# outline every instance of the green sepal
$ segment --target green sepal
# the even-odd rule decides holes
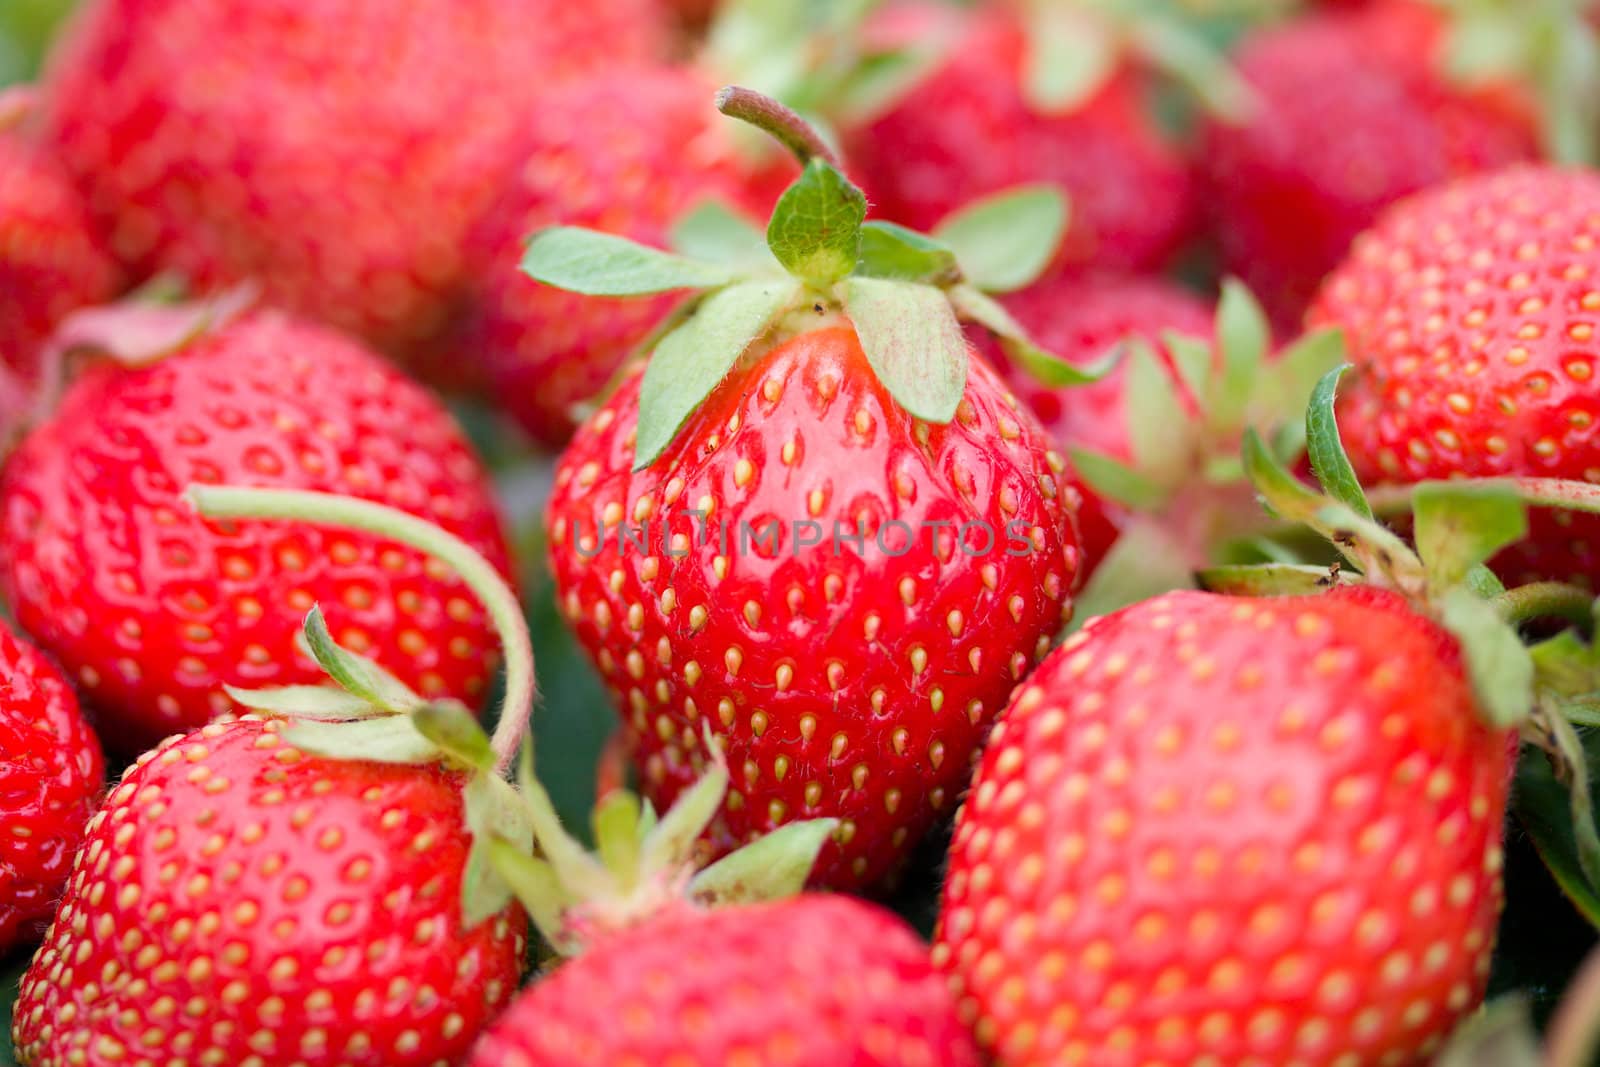
[[[1259,102],[1252,87],[1205,36],[1184,25],[1178,18],[1147,14],[1133,23],[1131,46],[1146,62],[1168,76],[1196,99],[1205,111],[1228,123],[1243,123],[1258,109]]]
[[[343,689],[377,708],[391,712],[406,712],[422,701],[415,693],[371,660],[346,650],[333,639],[319,605],[314,605],[307,614],[301,631],[306,649],[327,675]]]
[[[934,239],[893,223],[874,220],[863,224],[861,235],[860,261],[856,273],[871,277],[900,280],[940,286],[952,284],[960,279],[960,270],[954,253],[949,247]]]
[[[1200,395],[1209,425],[1216,430],[1232,430],[1244,426],[1259,373],[1266,360],[1271,341],[1270,327],[1260,306],[1248,289],[1236,280],[1230,279],[1224,283],[1216,317],[1216,336],[1221,355],[1221,372],[1211,378],[1209,392]]]
[[[870,367],[898,404],[913,416],[939,425],[952,421],[965,389],[969,362],[969,348],[951,304],[941,290],[920,284],[876,278],[851,277],[842,284],[844,307],[853,324]]]
[[[1573,849],[1578,868],[1590,893],[1600,892],[1600,831],[1596,828],[1588,751],[1574,726],[1562,716],[1546,708],[1541,708],[1533,725],[1538,732],[1539,743],[1548,758],[1555,778],[1566,789]]]
[[[1496,1000],[1468,1019],[1459,1027],[1433,1062],[1433,1067],[1545,1067],[1545,1060],[1533,1028],[1527,1002],[1522,996],[1514,995]]]
[[[859,129],[891,108],[936,68],[943,55],[943,50],[937,42],[925,41],[904,47],[864,52],[843,76],[834,79],[827,88],[827,109],[844,128]]]
[[[643,835],[640,831],[641,804],[638,796],[626,790],[614,790],[598,801],[591,817],[596,850],[602,864],[624,885],[632,884],[638,879],[640,868],[640,851]]]
[[[1076,630],[1089,619],[1105,615],[1166,592],[1195,587],[1193,572],[1186,562],[1186,552],[1169,531],[1154,522],[1135,520],[1125,528],[1075,599],[1075,610],[1070,630]]]
[[[720,200],[708,199],[700,203],[679,219],[669,232],[669,243],[676,252],[692,259],[730,266],[742,270],[768,269],[777,270],[779,266],[769,250],[762,228],[731,209]]]
[[[1581,800],[1570,788],[1571,774],[1564,770],[1565,782],[1558,775],[1554,765],[1566,762],[1560,757],[1552,757],[1548,752],[1556,743],[1547,736],[1538,738],[1538,744],[1524,744],[1517,767],[1512,799],[1517,820],[1532,842],[1541,860],[1563,894],[1592,926],[1600,930],[1600,894],[1585,875],[1579,858],[1578,831],[1574,814]],[[1590,732],[1584,744],[1583,776],[1586,780],[1596,763],[1590,752],[1598,735]]]
[[[969,284],[958,284],[947,290],[946,295],[959,316],[988,330],[1009,358],[1034,380],[1053,388],[1072,387],[1102,380],[1120,364],[1123,355],[1119,346],[1101,358],[1085,366],[1075,365],[1042,348],[1032,341],[1024,327],[996,300]]]
[[[1266,563],[1246,565],[1223,565],[1200,570],[1196,575],[1200,588],[1213,592],[1239,596],[1292,596],[1318,594],[1340,583],[1330,568],[1295,564]]]
[[[1529,647],[1529,651],[1534,663],[1538,688],[1541,694],[1565,702],[1571,700],[1587,705],[1600,701],[1600,651],[1595,642],[1583,640],[1570,628]]]
[[[380,716],[340,722],[309,720],[296,721],[283,730],[282,737],[290,744],[309,753],[333,759],[405,765],[420,765],[439,761],[444,755],[440,748],[417,730],[410,716],[401,714]]]
[[[1534,661],[1512,626],[1502,618],[1492,605],[1464,588],[1456,587],[1435,598],[1434,607],[1441,624],[1456,637],[1461,646],[1467,674],[1480,708],[1487,720],[1499,727],[1512,727],[1525,720],[1532,709],[1534,696]]]
[[[646,367],[640,389],[634,471],[646,468],[662,454],[697,407],[723,379],[747,348],[766,333],[772,323],[800,299],[800,286],[789,280],[742,282],[708,295],[694,314],[660,340]]]
[[[1203,339],[1191,337],[1172,331],[1163,331],[1162,343],[1172,357],[1179,379],[1197,403],[1204,403],[1211,392],[1215,369],[1211,344]]]
[[[1184,405],[1171,376],[1151,346],[1135,338],[1127,343],[1125,406],[1128,416],[1128,435],[1135,466],[1148,479],[1163,486],[1176,487],[1183,479],[1195,452],[1197,429]]]
[[[547,861],[528,854],[526,850],[504,840],[490,839],[485,843],[483,857],[526,910],[530,919],[552,949],[563,955],[575,954],[579,947],[568,934],[565,919],[566,912],[577,900],[564,888],[552,865]]]
[[[523,799],[511,785],[494,772],[491,754],[488,768],[472,775],[463,791],[463,819],[472,842],[464,869],[461,890],[462,925],[469,930],[504,910],[513,900],[512,888],[491,859],[491,846],[494,841],[505,842],[524,854],[530,852],[533,845],[531,825]]]
[[[821,818],[789,823],[759,838],[699,872],[690,883],[689,891],[692,898],[708,906],[751,903],[781,899],[795,895],[802,890],[814,867],[819,853],[839,825],[839,819]]]
[[[1342,331],[1336,328],[1323,328],[1301,336],[1282,350],[1276,358],[1263,367],[1252,406],[1255,423],[1267,426],[1277,423],[1294,427],[1303,435],[1305,425],[1304,414],[1317,383],[1330,371],[1347,361],[1346,348]]]
[[[717,288],[737,280],[738,272],[726,266],[698,261],[656,249],[616,235],[577,227],[557,226],[538,231],[529,241],[521,262],[521,270],[536,281],[575,293],[598,296],[639,296],[673,291]]]
[[[1027,27],[1028,51],[1024,61],[1023,82],[1024,95],[1033,109],[1045,115],[1061,114],[1075,110],[1095,95],[1110,79],[1117,67],[1122,51],[1112,29],[1104,20],[1065,4],[1036,3],[1028,5],[1029,18]]]
[[[1137,511],[1154,511],[1166,502],[1171,495],[1168,488],[1147,477],[1133,466],[1106,454],[1085,448],[1075,447],[1069,449],[1069,455],[1078,476],[1097,496],[1115,501]]]
[[[1420,483],[1413,491],[1414,540],[1433,589],[1444,590],[1460,584],[1472,569],[1487,562],[1501,549],[1525,538],[1528,528],[1527,509],[1513,488],[1495,483],[1461,483],[1445,481]]]
[[[376,706],[356,694],[330,686],[314,685],[299,685],[253,690],[224,685],[224,690],[234,702],[244,708],[277,716],[319,720],[340,721],[389,714],[387,710]]]
[[[427,703],[410,712],[410,717],[415,730],[433,744],[451,761],[479,771],[492,772],[496,761],[489,739],[476,718],[466,706],[455,700],[440,700]]]
[[[596,899],[615,892],[618,888],[609,871],[564,829],[547,790],[535,775],[532,740],[525,740],[520,753],[517,770],[517,784],[526,807],[535,845],[549,864],[564,892],[574,899]],[[532,915],[535,906],[525,900]],[[515,887],[516,879],[508,874],[508,879]]]
[[[861,251],[861,230],[867,207],[863,193],[825,159],[813,158],[807,162],[801,176],[781,195],[767,227],[767,243],[774,257],[794,277],[816,289],[826,289],[848,276],[856,266]]]
[[[682,793],[640,843],[639,866],[643,871],[661,871],[682,868],[694,858],[696,843],[720,810],[727,791],[729,777],[726,765],[708,734],[708,744],[717,755],[710,768],[692,785]]]
[[[1053,260],[1066,233],[1070,214],[1068,199],[1058,186],[1047,184],[1017,186],[970,202],[941,221],[931,236],[953,250],[963,276],[977,289],[989,292],[1009,292],[1031,285]]]
[[[1363,518],[1373,519],[1373,512],[1343,445],[1336,419],[1336,397],[1338,380],[1350,365],[1344,364],[1327,372],[1314,388],[1306,410],[1306,447],[1313,472],[1325,493],[1346,505]]]

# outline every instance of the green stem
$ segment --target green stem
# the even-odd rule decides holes
[[[1582,588],[1558,582],[1537,582],[1511,589],[1495,598],[1493,604],[1504,620],[1517,624],[1545,618],[1560,618],[1588,627],[1594,624],[1594,595]]]
[[[505,695],[499,721],[491,741],[498,771],[503,774],[514,761],[531,718],[536,692],[534,652],[525,617],[516,597],[494,566],[463,540],[420,518],[381,504],[323,492],[214,486],[191,484],[184,493],[201,515],[213,519],[280,519],[343,527],[367,532],[402,543],[447,563],[480,600],[499,634],[505,657]]]
[[[799,114],[778,101],[753,90],[737,86],[727,86],[718,92],[715,100],[718,110],[729,117],[739,119],[764,131],[779,141],[792,152],[803,166],[813,158],[819,158],[842,172],[838,158],[816,130]]]
[[[1556,508],[1569,511],[1600,514],[1600,485],[1582,481],[1529,477],[1468,479],[1462,484],[1509,485],[1528,506]],[[1386,485],[1368,490],[1368,498],[1375,512],[1381,516],[1403,515],[1410,512],[1414,485]]]

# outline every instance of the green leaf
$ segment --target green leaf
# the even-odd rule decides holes
[[[1546,751],[1557,781],[1564,785],[1567,793],[1573,846],[1578,868],[1590,891],[1600,890],[1600,834],[1595,824],[1589,755],[1582,740],[1573,725],[1559,715],[1541,708],[1537,725],[1545,731]]]
[[[692,860],[696,843],[720,810],[726,793],[729,779],[726,765],[719,757],[697,781],[682,792],[640,845],[639,868],[646,876],[679,870]]]
[[[1069,213],[1067,196],[1056,185],[1036,184],[1017,187],[973,201],[945,218],[934,230],[933,236],[953,250],[965,278],[978,289],[990,292],[1008,292],[1023,288],[1033,282],[1053,260],[1067,229]]]
[[[1030,339],[1025,329],[998,301],[968,284],[959,284],[947,290],[946,295],[958,315],[987,329],[995,338],[1005,352],[1023,371],[1042,384],[1053,388],[1072,387],[1102,380],[1122,361],[1121,349],[1115,349],[1086,367],[1075,365],[1040,347]]]
[[[1244,122],[1258,106],[1254,90],[1206,38],[1176,18],[1154,16],[1138,19],[1133,26],[1133,48],[1153,66],[1169,76],[1198,99],[1208,112],[1228,122]]]
[[[1534,663],[1538,687],[1541,693],[1566,700],[1577,700],[1590,704],[1600,698],[1600,651],[1593,643],[1582,640],[1574,630],[1567,629],[1530,647],[1529,651]]]
[[[334,759],[409,765],[428,764],[439,760],[444,756],[438,746],[418,732],[409,715],[386,715],[377,717],[341,722],[299,720],[284,730],[282,736],[290,744],[312,754]]]
[[[1194,588],[1194,577],[1184,548],[1175,541],[1171,532],[1151,521],[1134,521],[1126,527],[1075,600],[1075,610],[1071,628],[1076,629],[1089,619],[1114,612],[1130,605],[1173,590]]]
[[[871,221],[862,226],[859,273],[867,276],[942,285],[953,283],[960,275],[954,253],[941,242],[894,223]]]
[[[314,685],[299,685],[257,690],[244,689],[225,685],[224,689],[230,698],[242,707],[284,717],[332,720],[345,720],[387,714],[387,710],[375,706],[356,694],[330,686]]]
[[[513,900],[513,887],[501,874],[492,859],[491,843],[497,841],[508,843],[525,854],[532,850],[532,831],[526,809],[518,792],[492,770],[492,758],[491,769],[473,774],[463,791],[463,819],[472,842],[463,874],[461,889],[462,926],[468,931],[504,910]]]
[[[564,914],[578,899],[564,887],[553,866],[547,861],[530,855],[508,841],[490,838],[483,843],[484,858],[523,906],[536,927],[550,946],[563,955],[571,955],[581,947],[567,928]]]
[[[463,704],[453,700],[443,700],[427,703],[411,712],[412,723],[417,732],[434,744],[446,755],[467,767],[492,772],[496,761],[489,739],[475,717]]]
[[[640,470],[652,464],[670,444],[693,411],[724,378],[743,352],[799,299],[799,286],[788,280],[739,283],[707,296],[696,313],[661,340],[645,370],[641,387],[634,470]]]
[[[1196,448],[1196,427],[1183,403],[1172,375],[1147,343],[1135,338],[1128,342],[1127,377],[1125,387],[1125,407],[1129,424],[1129,440],[1136,467],[1153,481],[1170,486],[1177,485],[1192,461]]]
[[[777,203],[767,229],[767,242],[774,256],[792,276],[816,288],[825,289],[852,273],[860,256],[861,230],[867,207],[863,193],[823,158],[813,158]]]
[[[1329,371],[1314,387],[1306,412],[1306,445],[1314,474],[1327,494],[1343,503],[1364,518],[1373,519],[1373,512],[1343,446],[1335,414],[1337,382],[1349,365],[1342,365]]]
[[[1197,576],[1200,587],[1208,591],[1241,596],[1274,596],[1309,595],[1323,592],[1335,584],[1329,568],[1295,564],[1267,563],[1263,564],[1220,566],[1201,570]]]
[[[844,283],[843,301],[873,372],[902,408],[914,416],[939,425],[951,422],[965,389],[969,360],[968,346],[951,305],[942,291],[919,284],[854,276]]]
[[[640,833],[641,804],[638,796],[625,790],[614,790],[598,801],[592,815],[593,830],[598,855],[602,864],[615,875],[620,885],[633,885],[639,877],[640,846],[644,836]]]
[[[678,220],[670,232],[669,243],[679,253],[690,258],[745,269],[778,267],[768,247],[762,229],[718,200],[709,199],[702,202]]]
[[[1489,721],[1500,727],[1514,727],[1528,716],[1533,702],[1534,662],[1513,627],[1502,619],[1492,605],[1458,586],[1445,593],[1436,603],[1441,624],[1460,641],[1469,679],[1481,710]]]
[[[1196,402],[1203,404],[1213,388],[1214,358],[1211,343],[1207,340],[1185,336],[1174,331],[1163,331],[1162,344],[1172,356],[1174,366],[1180,379]]]
[[[845,128],[861,128],[891,108],[936,67],[945,52],[937,42],[917,42],[907,47],[868,52],[858,58],[841,77],[834,79],[828,87],[829,111]]]
[[[1201,394],[1208,424],[1219,431],[1242,428],[1259,372],[1265,361],[1271,342],[1270,329],[1263,311],[1247,288],[1236,280],[1230,279],[1224,283],[1217,313],[1216,327],[1222,366],[1221,374],[1213,378],[1209,395]]]
[[[1024,69],[1024,92],[1031,106],[1045,115],[1060,114],[1074,110],[1093,96],[1110,79],[1123,52],[1106,21],[1064,5],[1039,3],[1029,5],[1028,46]]]
[[[1520,996],[1511,996],[1494,1002],[1462,1024],[1433,1062],[1433,1067],[1544,1067],[1545,1061],[1532,1025],[1526,1000]]]
[[[1590,924],[1600,930],[1600,896],[1584,876],[1579,859],[1573,820],[1573,793],[1557,779],[1547,752],[1526,744],[1518,767],[1513,799],[1518,821],[1527,832],[1544,864],[1563,893]],[[1598,735],[1590,734],[1591,744]],[[1587,760],[1591,770],[1595,761]]]
[[[701,871],[690,883],[690,893],[698,902],[711,907],[782,899],[798,894],[803,888],[822,848],[838,826],[839,819],[823,818],[789,823],[761,837]]]
[[[1116,501],[1136,511],[1157,511],[1171,496],[1168,488],[1150,479],[1134,467],[1106,454],[1074,446],[1069,451],[1072,463],[1082,481],[1100,497]]]
[[[348,692],[381,709],[392,712],[407,711],[421,702],[417,695],[372,661],[342,648],[331,636],[320,606],[312,606],[301,629],[305,644],[313,658],[334,681]]]
[[[540,231],[529,241],[520,266],[523,272],[541,283],[585,295],[616,296],[646,295],[685,289],[705,289],[723,286],[735,280],[739,273],[723,265],[701,262],[649,247],[615,235],[576,227],[558,226]]]
[[[1522,539],[1528,531],[1526,507],[1512,487],[1490,483],[1429,482],[1417,485],[1412,494],[1415,542],[1433,588],[1440,591],[1459,584],[1471,569],[1488,561],[1501,549]]]
[[[1313,389],[1328,372],[1346,362],[1346,351],[1342,331],[1330,328],[1318,330],[1298,338],[1262,369],[1252,402],[1252,423],[1266,427],[1280,425],[1297,427],[1300,433],[1304,432],[1304,417]]]

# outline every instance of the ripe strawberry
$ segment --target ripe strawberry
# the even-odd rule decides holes
[[[1325,275],[1336,266],[1354,238],[1388,205],[1405,195],[1453,177],[1536,156],[1539,126],[1527,93],[1508,83],[1467,90],[1452,84],[1442,74],[1443,16],[1431,6],[1410,0],[1385,0],[1359,9],[1315,13],[1285,25],[1259,31],[1241,44],[1236,65],[1255,90],[1259,107],[1247,122],[1209,124],[1200,155],[1206,183],[1205,196],[1227,268],[1253,287],[1279,325],[1294,326]]]
[[[173,737],[139,759],[94,818],[54,926],[23,980],[14,1023],[16,1048],[25,1067],[136,1062],[355,1064],[398,1067],[456,1061],[517,989],[526,923],[516,906],[469,930],[463,927],[460,884],[467,855],[460,773],[437,766],[411,767],[309,756],[286,741],[282,722],[245,718]]]
[[[594,300],[537,285],[517,269],[527,234],[557,223],[588,226],[658,247],[668,245],[669,229],[698,204],[715,199],[730,208],[757,207],[766,210],[793,172],[793,165],[777,170],[782,179],[775,191],[764,168],[737,146],[729,126],[709,104],[715,87],[692,68],[659,66],[596,74],[548,91],[525,125],[518,176],[471,237],[466,256],[476,282],[475,309],[457,348],[480,359],[497,401],[536,439],[549,446],[563,445],[574,429],[573,407],[595,395],[681,297],[668,294],[645,300]]]
[[[1131,68],[1116,71],[1089,99],[1063,112],[1045,112],[1031,105],[1023,90],[1023,69],[1028,43],[1019,22],[995,8],[972,12],[921,3],[889,10],[877,30],[887,44],[924,46],[929,40],[948,42],[946,57],[892,107],[850,134],[849,151],[879,216],[924,230],[967,201],[1025,181],[1050,181],[1065,187],[1073,204],[1072,226],[1061,254],[1061,262],[1127,270],[1157,266],[1169,258],[1192,230],[1193,198],[1188,168],[1143,108],[1143,75]]]
[[[1310,314],[1310,321],[1343,327],[1355,369],[1341,397],[1339,424],[1358,475],[1367,482],[1409,483],[1435,477],[1524,475],[1600,481],[1600,440],[1595,437],[1597,343],[1595,332],[1600,306],[1600,179],[1589,172],[1527,165],[1429,190],[1394,207],[1355,246],[1346,262],[1329,278]],[[1528,539],[1496,559],[1496,569],[1515,583],[1542,576],[1592,584],[1600,577],[1600,525],[1591,515],[1535,510]]]
[[[216,323],[176,343],[177,350],[149,366],[92,365],[68,387],[55,413],[31,432],[0,470],[0,582],[21,626],[59,660],[107,725],[107,744],[129,754],[173,731],[201,724],[231,707],[221,683],[260,685],[317,678],[309,659],[288,656],[295,621],[316,602],[340,606],[341,638],[427,694],[480,698],[492,666],[485,619],[446,570],[383,538],[268,525],[242,529],[200,520],[179,497],[189,481],[318,489],[379,501],[431,518],[469,542],[506,570],[506,552],[489,484],[464,439],[440,403],[367,350],[340,336],[268,311]],[[181,313],[130,309],[96,315],[73,341],[79,347],[97,338],[107,351]]]
[[[712,1063],[792,1064],[796,1067],[975,1067],[981,1061],[921,943],[898,918],[869,904],[839,896],[805,895],[790,900],[703,912],[685,906],[603,940],[535,985],[503,1015],[476,1048],[469,1067],[624,1067],[631,1064]]]
[[[1500,902],[1501,837],[1509,771],[1507,733],[1482,724],[1456,640],[1393,593],[1361,588],[1285,599],[1234,599],[1190,592],[1171,594],[1093,621],[1059,649],[1016,695],[995,732],[956,826],[935,959],[954,979],[979,1039],[1007,1067],[1080,1061],[1106,1067],[1162,1062],[1259,1064],[1420,1063],[1481,999]]]
[[[0,623],[0,754],[0,814],[7,828],[0,845],[0,956],[42,932],[66,881],[87,821],[96,807],[105,776],[100,744],[81,714],[76,697],[58,669],[39,652]]]
[[[356,332],[391,350],[406,352],[431,339],[444,326],[455,289],[464,279],[459,247],[513,164],[520,122],[541,103],[550,81],[602,63],[645,60],[663,45],[662,21],[655,0],[604,0],[575,4],[537,0],[416,0],[400,5],[374,0],[223,0],[198,5],[182,0],[96,0],[78,19],[50,66],[44,103],[54,144],[85,189],[118,257],[138,274],[168,269],[186,274],[200,290],[257,277],[274,303]]]
[[[8,118],[0,114],[0,339],[0,362],[30,379],[35,372],[38,350],[58,320],[76,308],[110,299],[117,284],[117,272],[91,228],[87,209],[60,166],[21,131],[6,128]]]

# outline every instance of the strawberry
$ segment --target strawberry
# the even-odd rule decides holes
[[[651,245],[666,246],[671,227],[693,208],[710,199],[731,208],[768,207],[776,195],[759,196],[760,174],[707,102],[715,88],[692,68],[657,66],[596,74],[550,90],[524,126],[520,170],[471,238],[466,257],[476,284],[475,308],[458,348],[478,354],[497,401],[538,441],[556,447],[566,442],[574,427],[572,408],[598,392],[678,300],[669,294],[646,300],[590,300],[533,284],[516,269],[526,234],[559,222],[593,227]]]
[[[0,623],[0,677],[4,684],[0,705],[0,813],[6,825],[0,863],[0,956],[41,932],[66,881],[86,823],[97,804],[105,776],[100,744],[81,714],[76,697],[61,672],[37,650]]]
[[[645,60],[663,46],[656,0],[599,0],[575,5],[547,0],[416,0],[400,5],[371,0],[225,0],[197,5],[181,0],[97,0],[78,18],[50,64],[43,102],[52,142],[86,191],[119,259],[140,275],[159,270],[181,272],[202,290],[259,277],[274,303],[361,334],[392,351],[407,353],[431,340],[445,324],[464,268],[458,248],[514,163],[519,123],[539,104],[550,81],[602,63]]]
[[[1235,62],[1254,90],[1258,106],[1246,122],[1211,122],[1199,154],[1205,177],[1205,195],[1226,267],[1252,286],[1278,324],[1292,326],[1354,239],[1386,206],[1408,194],[1453,177],[1533,157],[1538,152],[1538,123],[1528,92],[1507,81],[1467,89],[1454,84],[1440,72],[1445,20],[1434,7],[1411,0],[1383,0],[1360,9],[1315,12],[1287,24],[1258,31],[1242,43]]]
[[[717,809],[728,786],[728,769],[713,738],[706,737],[712,757],[706,774],[658,822],[646,818],[637,796],[610,793],[594,811],[597,855],[589,856],[561,827],[526,759],[520,781],[541,859],[499,847],[491,854],[564,960],[540,978],[499,1019],[474,1050],[468,1067],[631,1067],[638,1064],[786,1064],[795,1067],[978,1067],[979,1056],[970,1034],[957,1018],[949,991],[931,966],[926,948],[898,917],[848,897],[796,894],[836,820],[795,821],[698,873],[690,858],[696,836]]]
[[[1110,1067],[1157,1062],[1249,1062],[1261,1064],[1419,1063],[1481,999],[1500,905],[1501,836],[1509,773],[1507,735],[1481,722],[1455,639],[1390,592],[1364,589],[1285,599],[1249,599],[1180,591],[1093,621],[1058,650],[1015,696],[996,730],[956,826],[935,958],[952,974],[980,1039],[1006,1067],[1079,1061]]]
[[[1469,179],[1407,199],[1388,211],[1326,282],[1310,314],[1311,321],[1343,327],[1356,371],[1342,401],[1338,420],[1358,475],[1366,481],[1405,484],[1431,478],[1519,475],[1600,481],[1600,442],[1595,437],[1596,314],[1600,312],[1600,225],[1600,180],[1592,172],[1526,165]],[[1591,515],[1535,510],[1530,536],[1495,563],[1507,579],[1558,578],[1591,585],[1600,577],[1600,526]]]
[[[21,97],[0,97],[0,338],[0,362],[30,379],[35,375],[38,350],[59,319],[76,308],[110,299],[118,282],[118,273],[92,230],[86,206],[59,164],[38,147],[31,136],[8,125],[20,120],[26,105]]]
[[[712,724],[738,774],[710,840],[719,852],[799,816],[844,819],[815,871],[818,885],[868,886],[886,877],[951,800],[995,711],[1068,615],[1079,562],[1073,498],[1043,431],[963,340],[952,304],[1000,328],[1011,356],[1058,369],[961,270],[956,253],[936,240],[883,224],[862,224],[865,200],[827,160],[819,139],[771,101],[726,89],[722,105],[810,146],[808,168],[778,203],[768,230],[771,255],[794,274],[787,278],[663,254],[590,232],[557,227],[534,238],[525,265],[535,278],[573,290],[617,295],[691,286],[711,291],[579,432],[560,461],[547,515],[552,572],[566,616],[615,697],[646,796],[665,807],[702,768],[701,724]],[[1034,191],[990,208],[1029,238],[1060,229],[1060,200]],[[1038,253],[1016,250],[970,263],[1044,264],[1050,241]],[[645,524],[642,537],[623,542],[622,525]]]
[[[132,754],[174,730],[200,725],[231,707],[221,683],[268,684],[315,678],[309,659],[288,657],[294,620],[318,601],[341,606],[341,637],[431,696],[450,693],[480,700],[492,666],[485,620],[448,574],[387,539],[271,526],[242,530],[202,521],[186,508],[178,494],[189,481],[319,489],[382,501],[438,521],[507,569],[506,552],[489,484],[462,435],[439,402],[356,342],[272,311],[207,322],[206,311],[121,309],[91,313],[63,330],[65,347],[120,352],[124,360],[95,362],[67,387],[54,414],[38,425],[0,467],[0,582],[21,626],[59,660],[101,718],[111,748]],[[165,347],[173,350],[145,366],[126,365]]]
[[[967,11],[922,3],[889,9],[875,31],[893,44],[943,47],[941,58],[899,101],[851,132],[848,147],[879,216],[924,230],[971,199],[1023,182],[1041,180],[1061,184],[1073,202],[1073,220],[1060,262],[1123,269],[1154,267],[1168,260],[1192,229],[1194,206],[1189,169],[1143,108],[1144,74],[1125,63],[1083,98],[1064,105],[1031,100],[1023,82],[1030,42],[1019,20],[996,8]]]

